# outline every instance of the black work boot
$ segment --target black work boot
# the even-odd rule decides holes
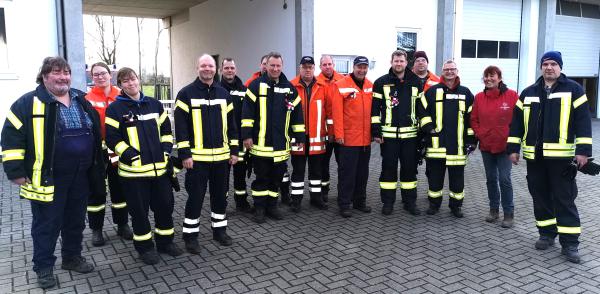
[[[185,244],[185,248],[188,253],[198,255],[201,253],[201,248],[199,244],[197,239],[193,238],[195,239],[184,240]]]
[[[157,264],[159,261],[159,256],[155,249],[153,247],[152,249],[143,253],[140,253],[140,258],[145,264],[150,265]]]
[[[359,203],[361,204],[357,204],[353,205],[353,208],[362,212],[366,213],[370,213],[372,209],[371,208],[371,207],[366,205],[366,203]]]
[[[322,186],[322,190],[321,195],[323,202],[327,203],[329,199],[328,197],[329,187],[330,186]]]
[[[239,212],[250,212],[252,208],[247,199],[247,195],[243,194],[245,195],[235,195],[234,198],[236,206],[236,211]]]
[[[384,204],[382,207],[382,209],[381,213],[384,215],[391,215],[393,211],[393,205],[388,204]]]
[[[502,222],[501,223],[501,227],[506,228],[512,228],[514,224],[514,213],[504,213],[504,218]]]
[[[463,215],[461,207],[451,207],[450,209],[453,216],[457,218],[462,218],[464,217],[464,213]]]
[[[411,214],[411,215],[416,216],[420,215],[421,213],[421,212],[416,205],[416,204],[412,203],[414,204],[406,203],[406,201],[403,205],[403,209]]]
[[[427,214],[430,215],[434,215],[438,213],[440,207],[432,204],[430,203],[429,207],[426,211]]]
[[[284,218],[282,213],[280,209],[279,209],[277,205],[272,205],[266,208],[266,216],[270,217],[272,219],[277,220],[281,220]]]
[[[289,210],[295,213],[296,213],[300,212],[301,208],[301,199],[303,198],[297,197],[300,195],[294,195],[296,196],[292,196],[292,200],[290,204],[290,208]]]
[[[225,230],[215,230],[217,231],[213,231],[213,240],[217,241],[220,245],[224,246],[228,246],[232,245],[232,238],[227,234]]]
[[[74,257],[63,258],[61,268],[65,270],[69,270],[74,271],[80,273],[88,273],[93,271],[94,270],[94,266],[90,263],[86,262],[85,258],[81,256],[72,256]]]
[[[102,229],[98,230],[92,230],[92,245],[96,247],[102,246],[105,245],[105,238],[104,240]]]
[[[539,250],[545,250],[549,248],[550,246],[554,245],[555,240],[554,239],[554,238],[547,236],[540,236],[538,240],[537,240],[535,244],[535,248]]]
[[[49,269],[40,270],[36,272],[38,286],[43,289],[45,289],[50,288],[55,286],[57,282],[54,274],[53,273],[53,268],[47,268]]]
[[[497,209],[490,209],[489,214],[490,215],[486,216],[485,221],[489,223],[493,223],[497,221],[499,218],[499,209],[495,208]]]
[[[183,250],[180,249],[176,244],[172,242],[165,245],[159,246],[157,246],[157,250],[158,252],[167,254],[174,257],[183,254]]]
[[[121,237],[122,239],[127,240],[131,240],[133,239],[133,235],[132,231],[130,227],[127,223],[123,224],[118,225],[117,231],[117,235]]]
[[[352,212],[350,208],[340,208],[339,212],[342,217],[346,218],[350,218],[352,216]]]
[[[321,194],[310,195],[310,205],[319,209],[320,210],[326,210],[328,209],[328,205],[324,202]]]
[[[566,245],[562,247],[561,254],[565,255],[566,259],[570,262],[579,264],[581,261],[580,255],[579,255],[577,246],[575,245]]]
[[[264,223],[265,221],[265,207],[261,206],[255,206],[255,213],[253,217],[254,222],[259,223]]]

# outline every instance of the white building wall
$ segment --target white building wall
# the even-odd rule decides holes
[[[195,63],[197,58],[201,53],[219,54],[221,59],[225,57],[235,58],[238,69],[238,74],[242,80],[247,79],[253,72],[257,71],[261,56],[271,51],[277,51],[282,54],[284,61],[284,72],[290,80],[296,73],[297,58],[295,52],[295,13],[294,1],[287,1],[287,9],[282,9],[283,1],[273,0],[239,1],[233,0],[210,0],[189,9],[189,18],[184,14],[177,15],[172,18],[171,39],[173,92],[176,94],[181,88],[196,78]]]
[[[512,89],[516,89],[518,84],[518,77],[519,63],[518,59],[480,58],[461,58],[461,47],[462,39],[504,41],[520,42],[521,18],[521,0],[492,0],[488,1],[470,0],[463,0],[461,24],[457,30],[457,37],[455,40],[455,54],[459,70],[459,75],[461,79],[461,84],[470,88],[474,95],[483,89],[482,77],[483,71],[488,65],[496,65],[502,70],[504,82]],[[522,44],[521,46],[528,46],[528,44]]]
[[[14,101],[27,92],[34,90],[37,85],[35,81],[38,72],[44,58],[48,56],[56,56],[58,52],[56,17],[56,8],[54,0],[37,0],[33,10],[31,1],[0,1],[0,7],[4,7],[5,11],[8,54],[8,66],[0,65],[0,123],[4,124],[7,112]]]
[[[598,76],[599,70],[598,65],[600,50],[600,19],[596,19],[556,15],[556,20],[554,49],[560,51],[562,54],[564,64],[563,71],[567,76],[580,77],[589,77]]]
[[[363,55],[375,62],[375,66],[366,76],[373,81],[389,71],[391,54],[396,48],[396,35],[398,30],[417,32],[417,50],[425,50],[428,56],[430,70],[435,69],[436,48],[437,0],[379,0],[375,1],[345,0],[317,0],[314,4],[314,53],[317,60],[323,54],[346,55]]]

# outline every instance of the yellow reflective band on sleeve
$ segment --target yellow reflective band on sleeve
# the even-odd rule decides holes
[[[256,95],[253,94],[255,93],[251,93],[253,92],[249,90],[251,89],[247,89],[246,94],[247,98],[248,96],[254,103],[256,100]]]
[[[233,103],[229,103],[227,106],[227,113],[228,113],[234,109]]]
[[[556,217],[552,219],[544,220],[540,221],[536,221],[536,225],[539,227],[544,227],[554,225],[558,224],[557,223]]]
[[[575,139],[575,144],[592,144],[592,138],[590,137],[580,137]]]
[[[124,141],[120,141],[122,142],[117,143],[115,147],[115,153],[120,156],[125,152],[128,147],[129,149],[129,145],[127,145]]]
[[[428,105],[427,100],[424,94],[422,94],[420,100],[422,105],[426,110]]]
[[[410,189],[416,189],[417,187],[417,181],[412,181],[410,182],[400,182],[400,188],[403,189],[407,190]]]
[[[239,146],[239,140],[235,139],[231,139],[229,144],[233,146]]]
[[[523,102],[521,100],[517,100],[516,104],[515,106],[522,110],[523,108]]]
[[[131,147],[138,151],[140,151],[139,139],[138,136],[137,127],[133,126],[134,127],[129,127],[128,126],[127,131],[129,142]]]
[[[581,234],[581,227],[573,227],[557,226],[557,232],[560,234]]]
[[[113,127],[117,129],[119,129],[120,125],[121,124],[117,121],[109,117],[106,117],[105,120],[105,124]]]
[[[584,93],[584,95],[576,99],[573,103],[573,107],[576,108],[577,108],[582,104],[588,101],[587,97]]]
[[[177,100],[175,104],[175,109],[178,108],[179,108],[188,113],[189,113],[189,106],[180,100]]]
[[[450,191],[449,194],[450,197],[455,199],[458,200],[462,200],[464,197],[464,192],[460,192],[460,193]]]
[[[253,119],[242,119],[241,122],[241,127],[253,127],[254,121]]]
[[[438,198],[442,196],[442,191],[440,190],[441,191],[436,191],[428,190],[428,196],[431,198]]]
[[[423,126],[429,123],[432,123],[432,120],[430,116],[426,116],[426,117],[421,118],[420,125]]]
[[[292,104],[294,107],[298,105],[301,101],[301,99],[298,95],[293,102],[292,103]]]
[[[7,113],[7,118],[16,129],[19,130],[22,126],[23,125],[22,123],[13,112],[9,110],[8,115]]]
[[[164,112],[160,115],[158,122],[160,127],[164,122],[168,117],[168,115],[166,111],[162,111]]]
[[[467,135],[473,136],[474,134],[474,132],[472,128],[467,128]]]
[[[177,145],[178,148],[189,148],[190,146],[190,142],[188,141],[180,141],[182,142],[178,142]]]
[[[135,235],[134,233],[133,240],[136,241],[143,241],[148,240],[152,238],[152,234],[150,231],[149,233],[142,235]]]
[[[87,211],[90,212],[99,212],[105,209],[105,204],[100,204],[102,205],[92,206],[87,206]]]
[[[292,131],[295,132],[305,132],[305,128],[304,124],[298,124],[296,125],[292,125]]]
[[[519,144],[521,143],[521,139],[517,137],[508,137],[507,142],[508,143],[512,143]]]
[[[127,207],[127,206],[126,202],[122,202],[120,203],[112,203],[111,206],[113,209],[121,209]]]
[[[397,182],[379,182],[380,186],[381,189],[390,190],[395,190],[397,187]]]
[[[161,229],[155,228],[155,233],[159,235],[164,236],[172,235],[174,234],[174,230],[173,228],[167,229]]]
[[[21,160],[25,159],[24,158],[25,153],[25,149],[11,149],[9,150],[3,150],[2,153],[2,161]]]
[[[383,95],[382,94],[377,92],[373,92],[372,95],[373,98],[382,99],[383,97]]]
[[[381,119],[380,116],[372,116],[371,119],[371,123],[381,123]]]
[[[279,196],[278,192],[276,191],[268,191],[268,196],[275,197],[275,198]]]
[[[162,135],[160,141],[163,143],[172,143],[173,141],[173,136],[171,135]]]

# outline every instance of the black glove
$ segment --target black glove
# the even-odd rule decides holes
[[[253,168],[252,161],[252,156],[248,154],[245,160],[246,160],[247,170],[247,178],[250,178],[252,173],[252,166]]]
[[[472,153],[476,150],[476,146],[471,144],[467,144],[466,147],[466,154],[469,155]]]
[[[599,174],[600,172],[600,165],[593,162],[594,158],[589,158],[587,163],[579,169],[579,171],[585,174],[594,176]]]
[[[167,176],[168,176],[171,183],[171,186],[175,192],[179,192],[181,189],[177,176],[177,171],[183,169],[182,162],[179,158],[171,156],[170,155],[167,165]]]

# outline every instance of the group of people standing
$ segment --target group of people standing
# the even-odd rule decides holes
[[[56,285],[54,250],[59,233],[62,237],[62,269],[85,273],[95,268],[81,256],[86,209],[94,247],[105,244],[102,230],[106,204],[106,176],[111,197],[113,221],[117,226],[117,235],[132,241],[144,264],[159,263],[158,252],[174,256],[184,253],[173,241],[175,235],[173,214],[177,169],[185,169],[185,188],[188,194],[182,228],[186,251],[199,255],[200,214],[206,191],[210,189],[210,217],[213,239],[225,247],[233,243],[226,231],[228,221],[226,212],[230,169],[233,169],[233,193],[237,211],[252,213],[255,223],[283,219],[278,200],[289,205],[292,212],[301,212],[307,164],[310,204],[320,210],[329,208],[329,162],[333,153],[338,164],[337,203],[341,217],[352,217],[353,209],[369,214],[366,190],[372,141],[380,145],[382,164],[379,180],[383,215],[392,215],[399,185],[403,209],[414,216],[422,213],[416,204],[418,160],[425,158],[430,216],[440,211],[445,173],[449,175],[449,205],[452,216],[463,218],[464,170],[468,156],[479,144],[486,172],[490,210],[486,222],[498,221],[500,202],[504,216],[501,226],[513,227],[514,212],[510,176],[511,162],[517,165],[521,147],[527,160],[528,186],[533,198],[536,223],[541,236],[534,246],[541,251],[550,247],[558,234],[567,260],[579,263],[578,238],[581,230],[574,200],[576,196],[575,175],[591,155],[591,123],[587,99],[581,87],[561,73],[562,58],[559,52],[549,51],[541,57],[542,76],[519,96],[502,82],[502,70],[492,65],[483,71],[484,90],[475,96],[461,84],[456,63],[450,59],[443,64],[441,78],[429,71],[427,54],[421,50],[414,53],[414,66],[409,70],[407,52],[398,49],[391,54],[390,71],[373,82],[366,78],[370,62],[363,55],[354,59],[352,72],[344,76],[335,72],[331,56],[320,57],[321,74],[315,76],[315,59],[306,55],[299,60],[299,75],[290,81],[283,73],[283,57],[274,51],[261,58],[261,69],[244,84],[238,76],[233,58],[223,58],[218,82],[216,61],[207,53],[197,59],[197,78],[178,92],[173,109],[175,135],[161,102],[142,94],[137,73],[128,67],[117,71],[117,88],[111,85],[111,72],[107,64],[97,63],[90,68],[94,86],[88,94],[70,88],[70,66],[62,57],[46,57],[37,78],[38,88],[18,99],[11,107],[2,131],[1,143],[4,169],[9,179],[20,186],[20,196],[31,201],[34,270],[43,289]],[[246,178],[252,171],[255,176],[248,193]],[[148,218],[150,208],[154,213],[154,231]],[[288,174],[287,160],[291,161],[292,173]],[[128,213],[133,227],[128,226]]]

